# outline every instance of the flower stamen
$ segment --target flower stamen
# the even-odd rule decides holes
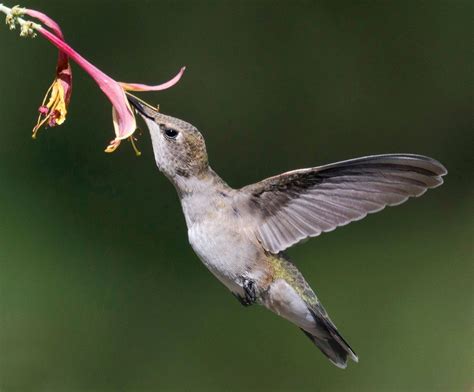
[[[40,128],[45,124],[51,127],[62,124],[65,120],[67,112],[64,90],[60,80],[57,77],[48,89],[38,110],[39,112],[37,123],[33,129],[32,137],[35,139]]]
[[[136,139],[133,135],[129,137],[129,142],[130,140],[133,149],[136,155],[137,156],[141,156],[141,152],[137,147],[135,142],[137,141],[137,137]]]

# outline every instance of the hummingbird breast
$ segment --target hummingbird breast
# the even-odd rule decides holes
[[[243,294],[242,287],[242,279],[250,274],[253,274],[257,266],[258,254],[258,250],[243,234],[238,224],[227,219],[222,220],[212,217],[198,223],[196,222],[188,226],[188,235],[189,241],[193,249],[206,267],[225,285],[234,293]]]
[[[260,268],[259,262],[262,258],[263,249],[247,235],[240,218],[232,208],[230,190],[226,194],[211,187],[207,187],[182,198],[181,202],[188,229],[188,239],[193,249],[206,267],[229,289],[236,294],[243,294],[242,281],[251,274],[254,279]]]

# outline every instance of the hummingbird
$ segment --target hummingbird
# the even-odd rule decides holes
[[[314,237],[365,217],[369,213],[380,211],[385,207],[401,204],[411,197],[421,196],[427,189],[440,186],[447,171],[441,163],[426,156],[411,154],[390,154],[367,156],[321,166],[290,171],[238,189],[232,188],[210,167],[204,139],[198,129],[189,123],[165,114],[129,94],[128,100],[144,120],[151,136],[153,151],[157,167],[174,185],[180,200],[188,231],[188,240],[194,251],[211,273],[230,290],[243,306],[259,304],[296,325],[333,364],[346,369],[348,358],[358,363],[358,356],[339,332],[315,293],[284,251],[305,238]]]

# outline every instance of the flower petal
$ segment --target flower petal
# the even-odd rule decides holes
[[[37,123],[33,130],[34,139],[40,127],[45,124],[52,126],[60,125],[65,121],[67,112],[67,107],[70,101],[72,93],[72,70],[69,63],[68,56],[63,52],[58,50],[58,59],[56,69],[56,78],[47,93],[42,105],[39,109],[40,114],[38,118]],[[46,15],[38,11],[29,9],[23,9],[23,13],[37,19],[53,31],[56,36],[63,40],[64,38],[61,28],[55,21]],[[49,102],[45,105],[45,100],[50,96]]]
[[[62,32],[58,24],[46,15],[38,11],[26,9],[25,13],[39,20],[46,26],[50,28],[52,32],[42,26],[36,28],[36,31],[58,48],[60,52],[59,56],[57,71],[57,80],[62,88],[56,89],[64,92],[65,102],[64,108],[66,107],[70,97],[71,69],[69,65],[68,58],[70,58],[86,71],[95,81],[113,105],[113,115],[116,138],[111,143],[106,151],[113,151],[120,144],[120,140],[128,138],[133,134],[136,129],[136,123],[134,113],[125,94],[125,90],[138,91],[157,91],[166,89],[177,83],[180,79],[186,67],[182,67],[178,74],[166,83],[152,86],[143,84],[127,83],[119,83],[104,73],[83,57],[64,41]],[[57,124],[65,120],[61,111],[55,111],[52,122]],[[40,108],[40,115],[44,113],[44,108]]]
[[[53,31],[55,35],[59,37],[60,39],[64,40],[64,37],[61,29],[58,23],[45,14],[41,12],[35,10],[29,9],[23,9],[23,13],[37,19]]]
[[[169,81],[159,85],[150,85],[133,83],[129,83],[119,82],[119,83],[125,90],[130,91],[158,91],[170,88],[178,82],[181,78],[186,68],[187,67],[182,67],[176,76]]]
[[[116,121],[117,125],[115,130],[117,139],[121,140],[130,136],[136,130],[136,124],[133,112],[122,88],[118,83],[100,70],[84,58],[65,42],[45,28],[41,27],[37,31],[59,49],[66,54],[88,73],[95,81],[111,102],[116,112]]]
[[[58,78],[61,82],[62,86],[64,90],[64,96],[66,101],[66,105],[69,103],[72,91],[72,72],[71,68],[69,64],[68,57],[63,51],[59,51],[58,58],[56,73]],[[64,36],[60,27],[58,23],[43,13],[35,10],[29,9],[24,9],[24,14],[25,14],[37,19],[53,31],[54,34],[59,38],[64,41]]]

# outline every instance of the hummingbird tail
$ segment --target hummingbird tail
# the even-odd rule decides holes
[[[319,316],[318,313],[310,309],[313,316],[319,329],[323,330],[321,336],[316,336],[303,329],[301,329],[305,334],[323,353],[335,366],[343,369],[347,367],[347,357],[351,358],[354,362],[358,362],[358,358],[357,356],[350,346],[340,334],[333,323],[325,316]]]
[[[324,308],[313,291],[297,268],[282,253],[272,258],[273,268],[277,275],[264,292],[261,298],[262,303],[269,309],[298,326],[335,366],[342,368],[347,366],[347,357],[358,363],[358,358],[349,345],[339,333],[327,314]]]

